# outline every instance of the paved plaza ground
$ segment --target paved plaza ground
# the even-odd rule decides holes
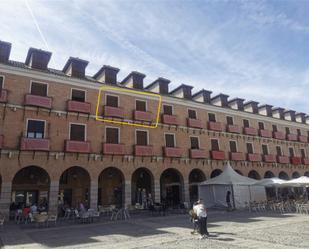
[[[210,238],[203,240],[199,240],[197,235],[191,235],[192,226],[187,215],[170,215],[163,217],[153,217],[149,216],[142,218],[135,218],[125,221],[107,221],[89,224],[61,225],[60,223],[57,227],[45,228],[39,228],[9,224],[0,233],[3,248],[27,248],[31,249],[44,248],[86,248],[127,249],[140,248],[155,249],[159,248],[168,249],[227,248],[276,248],[280,249],[295,248],[309,248],[309,216],[304,215],[288,214],[282,215],[278,214],[266,213],[254,214],[246,212],[228,212],[218,211],[209,213],[209,226]]]

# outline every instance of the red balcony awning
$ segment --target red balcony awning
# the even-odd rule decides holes
[[[225,160],[225,152],[223,151],[215,151],[214,150],[210,151],[210,152],[212,159],[219,160]]]
[[[104,114],[102,115],[109,117],[123,118],[124,116],[124,110],[122,108],[118,107],[104,106]]]
[[[235,125],[227,125],[227,131],[231,133],[237,133],[237,134],[241,133],[241,128],[239,126]]]
[[[5,89],[1,89],[0,92],[0,103],[6,103],[7,101],[8,91]]]
[[[298,137],[298,141],[302,142],[303,143],[307,143],[308,141],[308,137],[303,135],[299,135]]]
[[[303,158],[302,159],[304,165],[309,165],[309,157],[305,157]]]
[[[52,99],[51,97],[43,96],[34,95],[30,94],[26,94],[25,97],[25,105],[32,106],[40,107],[50,109],[52,108]]]
[[[88,115],[91,111],[91,104],[87,102],[83,102],[70,100],[67,103],[67,110],[71,112],[87,113]]]
[[[285,140],[285,134],[282,132],[280,132],[276,131],[278,132],[273,132],[273,136],[275,139],[284,140]]]
[[[182,157],[183,151],[181,148],[171,147],[163,147],[163,151],[165,156],[168,157],[174,157],[179,158],[177,157]]]
[[[88,141],[80,141],[66,140],[65,143],[65,151],[68,152],[85,153],[89,153],[90,151],[90,142]]]
[[[252,154],[247,154],[248,161],[255,162],[257,162],[262,161],[262,157],[261,154],[254,153]]]
[[[113,155],[124,155],[125,153],[125,148],[124,144],[114,144],[104,143],[103,146],[103,152],[104,154]]]
[[[135,155],[138,156],[153,156],[153,146],[147,145],[149,146],[135,145],[134,150],[135,148]]]
[[[295,134],[287,134],[287,140],[290,141],[297,141],[298,140],[298,136]]]
[[[287,156],[277,156],[277,161],[278,163],[287,164],[289,163],[289,157]]]
[[[208,128],[209,130],[218,131],[222,131],[223,129],[222,124],[220,122],[216,122],[210,121],[208,123]]]
[[[189,127],[196,128],[200,128],[200,129],[204,128],[204,127],[201,120],[197,119],[195,119],[187,118],[187,126]]]
[[[261,137],[270,138],[272,138],[272,132],[269,130],[259,130],[259,133]]]
[[[190,158],[206,158],[206,151],[203,149],[190,149]]]
[[[240,152],[230,152],[230,160],[237,161],[244,161],[245,159],[244,153]]]
[[[256,128],[250,127],[245,127],[244,130],[244,134],[248,135],[257,136],[258,134],[258,132]]]
[[[140,121],[144,121],[151,122],[153,117],[151,112],[137,111],[136,109],[134,112],[134,119]]]
[[[173,115],[162,114],[162,123],[166,124],[175,125],[179,125],[179,122],[177,116]]]
[[[293,156],[295,157],[291,157],[291,163],[294,165],[298,165],[302,163],[301,157],[299,157]]]
[[[22,137],[21,140],[20,146],[20,150],[29,151],[49,151],[50,149],[50,140],[48,139],[27,138]]]
[[[277,160],[276,161],[276,156],[271,154],[267,155],[263,155],[263,158],[265,162],[271,163],[275,163]]]

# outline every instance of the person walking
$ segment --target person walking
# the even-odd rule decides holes
[[[227,191],[226,197],[226,201],[228,209],[226,210],[231,211],[232,211],[231,198],[231,192],[229,191]]]
[[[207,212],[206,208],[203,203],[202,199],[199,199],[196,204],[193,208],[193,210],[196,214],[198,219],[198,224],[200,236],[200,239],[208,238],[206,237],[209,235],[207,227]]]

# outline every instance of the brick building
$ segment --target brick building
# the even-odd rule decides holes
[[[11,202],[30,203],[45,199],[49,201],[49,210],[55,213],[59,200],[73,206],[81,201],[86,203],[91,207],[114,205],[126,206],[138,202],[143,188],[156,202],[160,202],[162,197],[167,199],[170,205],[175,205],[181,202],[190,202],[197,197],[197,183],[219,174],[227,160],[241,174],[257,179],[275,176],[286,179],[309,174],[309,153],[308,148],[309,118],[306,114],[274,107],[238,98],[230,99],[225,93],[213,97],[210,91],[203,90],[192,94],[192,87],[184,84],[171,91],[169,89],[170,80],[159,78],[145,88],[143,82],[145,75],[134,71],[120,82],[116,79],[119,69],[105,65],[93,76],[87,76],[85,72],[88,62],[78,58],[70,57],[62,70],[47,68],[52,53],[30,47],[25,63],[9,60],[11,44],[6,42],[0,42],[0,173],[1,195],[0,208],[2,212],[7,213]],[[147,93],[159,93],[162,97],[158,128],[149,128],[105,122],[96,120],[96,110],[99,88],[104,85],[113,86],[119,89],[133,89]],[[126,121],[132,124],[154,125],[158,108],[158,99],[152,96],[114,90],[104,90],[101,94],[98,110],[99,117],[117,121]]]

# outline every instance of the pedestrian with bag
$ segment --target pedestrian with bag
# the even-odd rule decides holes
[[[207,238],[208,234],[209,235],[207,227],[207,211],[205,206],[203,203],[202,199],[199,199],[196,204],[193,208],[193,210],[196,214],[198,219],[198,222],[200,237],[198,238],[202,239]]]

